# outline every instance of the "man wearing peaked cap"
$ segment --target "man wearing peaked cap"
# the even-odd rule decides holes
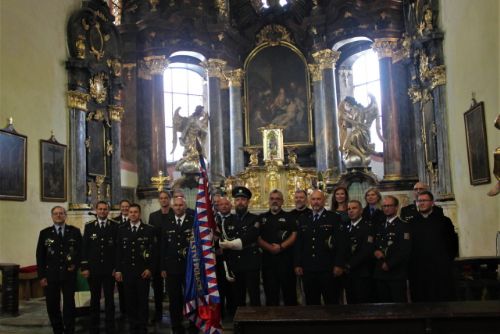
[[[244,197],[248,199],[251,199],[252,195],[251,191],[247,188],[243,186],[238,186],[232,189],[232,196],[233,198]]]

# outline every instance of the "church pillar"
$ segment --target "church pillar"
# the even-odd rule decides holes
[[[69,209],[73,210],[84,209],[89,209],[90,207],[87,203],[87,189],[86,176],[87,172],[85,159],[86,155],[86,148],[85,144],[86,136],[86,119],[87,103],[90,99],[90,95],[79,91],[69,91],[67,95],[68,97],[68,106],[70,110],[70,163],[71,169],[70,174],[71,180]]]
[[[321,91],[323,104],[319,105],[320,109],[315,111],[315,118],[316,144],[321,156],[316,160],[322,163],[317,166],[319,171],[329,171],[329,181],[334,183],[339,179],[341,170],[341,157],[339,147],[338,120],[337,113],[336,86],[334,74],[335,64],[339,58],[340,52],[329,49],[325,49],[314,53],[312,55],[318,65],[321,76],[321,89],[315,89],[315,91]],[[317,143],[321,141],[324,143]]]
[[[227,73],[229,81],[230,107],[230,115],[229,119],[230,125],[230,165],[231,175],[235,175],[244,170],[244,154],[242,149],[243,147],[243,120],[242,118],[241,89],[244,72],[242,69],[237,69]]]
[[[225,174],[224,169],[224,154],[223,150],[224,144],[223,140],[221,98],[221,78],[223,74],[223,70],[226,64],[226,61],[218,59],[208,59],[204,64],[207,71],[208,81],[208,103],[210,143],[209,157],[210,165],[210,179],[213,183],[217,183],[223,179]]]
[[[324,125],[326,121],[325,116],[324,93],[322,85],[322,76],[318,64],[309,64],[309,70],[311,74],[313,85],[314,117],[315,140],[316,160],[316,166],[319,171],[326,171],[328,168],[328,140],[326,137],[326,128]]]
[[[124,110],[123,106],[113,105],[109,105],[108,110],[109,118],[111,122],[111,140],[113,147],[111,158],[111,196],[112,206],[119,204],[120,200],[122,199],[121,176],[121,121],[123,116]]]

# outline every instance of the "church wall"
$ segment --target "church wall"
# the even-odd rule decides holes
[[[0,201],[0,262],[15,262],[23,266],[35,264],[35,249],[39,231],[43,228],[51,224],[50,208],[59,203],[66,207],[67,203],[40,202],[40,166],[39,139],[49,139],[52,129],[57,140],[64,144],[69,145],[68,128],[69,121],[66,103],[66,91],[67,77],[64,63],[67,58],[66,35],[66,25],[70,14],[80,6],[80,0],[62,1],[17,0],[0,2],[0,127],[6,127],[8,117],[13,116],[15,130],[28,136],[27,200],[22,202],[10,201]]]
[[[450,148],[449,157],[451,161],[453,187],[457,205],[457,226],[459,231],[461,256],[476,256],[495,255],[496,249],[495,242],[496,234],[500,229],[500,195],[489,198],[486,194],[496,182],[493,172],[493,152],[500,143],[500,131],[494,127],[494,119],[500,111],[500,55],[499,51],[500,37],[500,28],[498,18],[500,14],[500,3],[496,0],[469,1],[465,0],[441,0],[441,26],[445,33],[444,44],[445,61],[447,76],[447,106]],[[484,101],[486,126],[492,183],[478,186],[470,186],[463,113],[470,107],[472,92],[475,92],[477,101]]]

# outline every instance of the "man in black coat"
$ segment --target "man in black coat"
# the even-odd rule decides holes
[[[410,289],[413,302],[427,302],[448,301],[453,300],[454,295],[453,262],[458,253],[458,238],[453,226],[451,220],[440,212],[435,212],[434,199],[433,194],[427,191],[423,191],[418,194],[417,202],[419,213],[410,223],[412,238],[412,250],[410,262]]]
[[[417,202],[418,194],[424,191],[428,191],[428,185],[422,182],[418,182],[413,186],[414,201],[413,203],[401,208],[400,215],[400,219],[410,222],[415,218],[419,216],[419,210],[416,200]],[[443,215],[443,209],[440,207],[433,204],[433,210],[435,214]]]
[[[384,197],[382,207],[387,221],[376,231],[374,256],[377,259],[375,268],[374,277],[377,287],[377,302],[407,302],[407,290],[408,266],[411,250],[411,236],[409,223],[398,218],[397,214],[399,202],[396,197],[389,195]]]
[[[299,217],[305,215],[305,216],[309,215],[312,211],[308,206],[308,196],[306,191],[304,190],[299,189],[295,191],[294,199],[295,207],[289,214],[296,223],[299,219]]]
[[[123,281],[124,290],[128,317],[132,334],[142,334],[147,332],[148,307],[148,303],[150,279],[153,273],[157,254],[155,254],[157,241],[154,229],[151,225],[142,223],[140,219],[141,209],[138,204],[131,204],[129,210],[129,216],[130,220],[128,224],[123,224],[118,228],[115,267],[116,265],[115,279],[119,282]]]
[[[340,216],[335,213],[328,211],[324,208],[326,199],[324,193],[316,189],[310,196],[312,211],[308,216],[302,216],[299,220],[294,260],[295,272],[297,276],[302,277],[306,302],[307,305],[320,305],[322,296],[325,304],[338,304],[340,300],[341,285],[340,278],[343,274],[347,252],[347,245],[346,234],[340,220]]]
[[[45,289],[46,302],[47,310],[54,334],[59,334],[66,333],[70,334],[74,333],[75,327],[75,304],[74,295],[76,287],[76,274],[80,264],[82,237],[79,229],[65,223],[66,219],[66,212],[64,208],[60,206],[54,206],[51,211],[53,225],[42,230],[39,235],[36,252],[37,267],[40,284]],[[60,296],[62,292],[63,298],[63,313],[61,317],[61,303]]]
[[[128,213],[131,202],[126,199],[122,199],[119,204],[120,208],[120,215],[117,216],[112,219],[118,223],[118,225],[129,223]],[[126,311],[126,306],[123,288],[123,282],[116,282],[119,298],[120,313],[122,317],[125,315]]]
[[[88,280],[91,295],[90,308],[90,333],[99,334],[101,289],[104,293],[105,305],[105,315],[106,333],[110,334],[114,333],[115,321],[114,289],[115,285],[114,274],[116,246],[116,237],[118,225],[114,220],[108,219],[109,210],[109,206],[107,202],[101,201],[96,204],[97,219],[89,222],[85,225],[82,246],[82,257],[81,266],[82,276]]]

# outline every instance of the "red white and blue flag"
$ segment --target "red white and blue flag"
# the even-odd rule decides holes
[[[191,321],[205,334],[222,333],[220,299],[217,282],[216,273],[216,259],[213,244],[213,238],[216,225],[209,193],[208,188],[208,180],[206,166],[202,154],[200,154],[200,176],[198,184],[198,193],[196,199],[196,210],[193,228],[193,239],[191,240],[187,255],[186,281],[184,315]]]

